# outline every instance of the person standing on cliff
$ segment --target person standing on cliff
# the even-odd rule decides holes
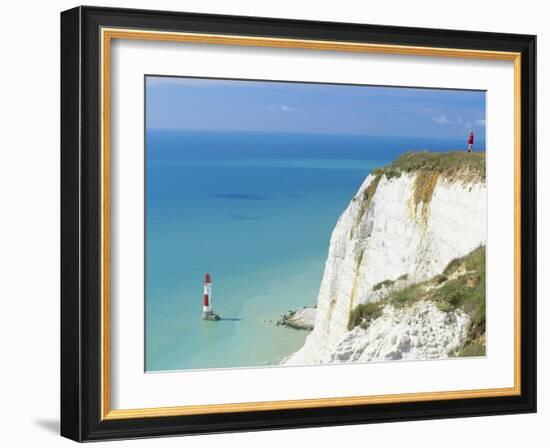
[[[468,140],[468,148],[467,152],[470,153],[472,152],[472,150],[474,142],[474,135],[472,130],[470,130]]]

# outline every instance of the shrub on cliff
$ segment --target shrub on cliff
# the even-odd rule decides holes
[[[382,303],[367,303],[358,305],[352,312],[349,319],[348,326],[349,331],[358,325],[367,325],[373,320],[379,317],[382,313]]]

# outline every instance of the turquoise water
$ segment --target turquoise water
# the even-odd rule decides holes
[[[445,140],[400,139],[380,137],[333,136],[309,134],[201,133],[165,131],[148,131],[146,151],[146,298],[146,371],[259,366],[275,364],[302,345],[308,333],[277,326],[271,323],[287,310],[314,304],[322,277],[331,232],[337,220],[364,179],[373,168],[387,163],[406,150],[447,150],[460,148],[464,142]],[[205,272],[212,274],[214,311],[223,318],[219,322],[202,321],[202,279]]]

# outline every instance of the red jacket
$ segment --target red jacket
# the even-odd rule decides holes
[[[474,143],[474,136],[473,132],[470,132],[469,135],[468,140],[468,144],[470,144],[470,145]]]

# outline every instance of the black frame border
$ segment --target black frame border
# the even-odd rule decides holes
[[[527,35],[324,22],[81,6],[61,13],[61,421],[61,435],[77,441],[84,441],[307,427],[536,412],[536,218],[536,36]],[[100,31],[101,27],[240,35],[259,37],[323,40],[413,46],[516,52],[521,53],[521,378],[521,395],[496,397],[330,407],[111,420],[101,420],[101,344],[101,271],[100,232],[101,224],[100,143],[101,65]]]

